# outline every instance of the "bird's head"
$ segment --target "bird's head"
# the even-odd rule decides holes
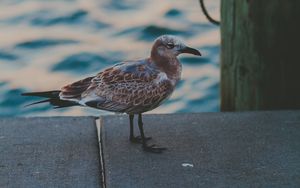
[[[186,46],[183,41],[179,38],[175,36],[171,35],[162,35],[156,39],[153,45],[151,53],[151,56],[158,56],[162,57],[171,58],[175,57],[182,53],[187,53],[199,56],[201,56],[201,53],[197,50],[193,48]]]

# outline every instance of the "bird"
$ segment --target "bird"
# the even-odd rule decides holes
[[[181,38],[173,35],[162,35],[155,39],[151,50],[150,57],[143,59],[132,61],[123,61],[101,71],[97,74],[83,79],[67,85],[58,90],[53,90],[49,91],[22,93],[23,96],[36,96],[45,98],[47,99],[29,104],[33,105],[41,103],[49,103],[55,108],[78,106],[90,107],[102,110],[119,113],[126,113],[129,117],[129,126],[130,130],[129,139],[131,143],[140,143],[144,151],[156,153],[160,153],[167,149],[164,147],[158,147],[155,145],[149,145],[147,141],[152,137],[146,137],[144,133],[142,113],[155,109],[170,97],[181,78],[182,66],[177,56],[183,53],[194,54],[192,55],[201,56],[200,50],[186,46]],[[138,115],[138,125],[141,136],[134,136],[134,116]]]

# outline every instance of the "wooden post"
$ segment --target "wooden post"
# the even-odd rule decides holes
[[[221,50],[221,111],[227,111],[258,110],[285,109],[300,109],[300,6],[300,0],[295,0],[222,0],[221,7],[221,40],[222,45]]]

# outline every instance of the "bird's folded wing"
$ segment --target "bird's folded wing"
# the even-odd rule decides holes
[[[168,80],[157,71],[150,71],[146,69],[146,67],[137,66],[138,71],[132,70],[128,71],[122,67],[116,66],[100,72],[97,76],[88,78],[74,83],[63,88],[60,97],[66,99],[71,100],[75,99],[81,104],[110,111],[119,112],[126,112],[138,108],[149,108],[153,105],[157,105],[163,100],[172,92],[173,88]]]
[[[61,90],[60,94],[59,95],[61,99],[67,100],[71,100],[76,101],[81,99],[81,96],[84,91],[86,91],[92,82],[91,82],[94,77],[90,77],[83,79],[68,85],[64,86]]]

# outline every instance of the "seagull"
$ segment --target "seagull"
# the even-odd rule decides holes
[[[142,114],[156,108],[169,98],[173,92],[181,77],[182,66],[177,57],[179,54],[186,53],[192,54],[201,57],[201,53],[196,49],[186,46],[180,38],[172,35],[162,35],[155,40],[151,50],[150,58],[133,61],[124,61],[107,68],[96,75],[78,81],[65,86],[58,90],[39,92],[23,93],[22,96],[36,96],[46,98],[46,100],[36,102],[28,105],[31,105],[48,102],[55,108],[59,108],[75,106],[79,106],[90,107],[102,110],[120,113],[125,113],[129,115],[129,119],[130,131],[129,140],[134,143],[141,143],[144,151],[156,153],[160,153],[167,148],[146,144],[151,137],[146,137],[144,133]],[[134,119],[134,115],[138,115],[138,125],[141,136],[134,136],[134,130],[133,125]]]

